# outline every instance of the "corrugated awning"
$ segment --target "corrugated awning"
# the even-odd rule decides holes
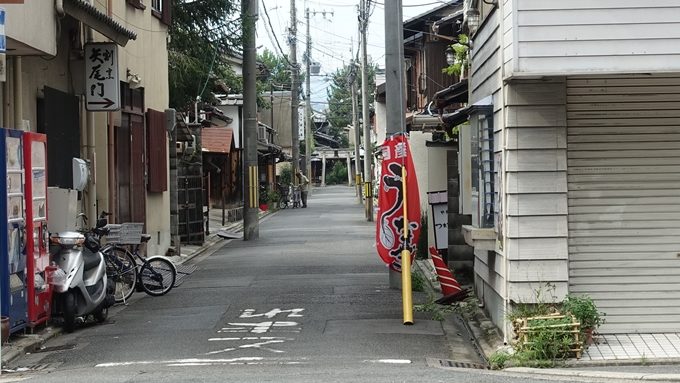
[[[468,120],[470,115],[476,115],[480,114],[489,115],[493,115],[493,105],[491,96],[489,96],[473,104],[457,110],[451,113],[445,114],[441,116],[442,121],[446,124],[446,130],[447,134],[452,135],[452,129],[456,126],[464,123]]]
[[[125,46],[129,40],[135,40],[137,36],[136,33],[124,27],[120,24],[88,2],[83,0],[64,0],[64,11],[77,20],[89,26],[98,32],[109,38],[120,46]]]
[[[231,149],[233,136],[233,130],[230,128],[202,128],[201,134],[202,150],[204,152],[229,154]]]
[[[437,108],[442,109],[452,104],[462,104],[468,102],[468,79],[463,79],[457,83],[452,85],[447,88],[440,91],[435,94],[433,100],[436,104]]]

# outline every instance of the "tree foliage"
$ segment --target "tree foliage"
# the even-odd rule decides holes
[[[258,54],[257,61],[263,66],[263,70],[267,73],[263,73],[259,80],[263,85],[263,87],[267,89],[271,86],[276,90],[282,90],[289,91],[291,88],[291,73],[288,61],[285,57],[279,55],[267,49],[266,48],[263,52]]]
[[[351,66],[347,65],[338,69],[332,76],[331,83],[328,90],[328,120],[331,124],[334,130],[343,130],[347,125],[351,125],[352,121],[352,109],[351,86],[348,80],[353,74],[357,82],[358,96],[358,118],[361,118],[362,103],[361,92],[361,72],[359,67],[355,68],[353,73]],[[368,68],[368,97],[369,109],[373,104],[374,95],[375,89],[375,78],[376,66],[371,63]]]
[[[453,44],[449,46],[453,53],[454,57],[454,63],[443,69],[443,73],[450,75],[454,75],[462,77],[465,77],[466,71],[469,65],[469,40],[467,36],[463,34],[458,36],[458,42]]]
[[[169,29],[168,57],[169,63],[170,106],[184,111],[197,97],[210,102],[211,93],[216,87],[227,88],[232,92],[241,92],[241,81],[234,73],[230,66],[229,57],[240,56],[242,28],[240,17],[240,1],[232,0],[172,0],[173,10],[173,22]]]

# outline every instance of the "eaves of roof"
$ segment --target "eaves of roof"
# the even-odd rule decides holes
[[[125,46],[129,40],[136,40],[137,36],[136,33],[126,28],[112,18],[107,15],[85,0],[64,0],[64,11],[71,16],[96,30],[121,46]]]

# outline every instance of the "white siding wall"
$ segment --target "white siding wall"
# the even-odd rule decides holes
[[[502,37],[499,12],[494,12],[489,15],[484,25],[474,37],[471,53],[470,92],[470,104],[477,102],[492,95],[494,110],[493,124],[494,128],[494,153],[501,149],[503,121],[502,98]],[[490,252],[485,250],[475,249],[475,256],[474,265],[477,293],[487,306],[495,324],[503,329],[504,313],[503,300],[506,295],[505,269],[506,261],[502,252]],[[477,196],[473,195],[471,199],[472,205],[473,225],[479,226],[480,202]],[[476,116],[471,116],[469,129],[477,129],[481,126],[487,126]],[[486,132],[480,132],[479,139],[486,137]],[[472,174],[472,177],[479,177],[479,174]],[[480,180],[478,192],[482,187]]]
[[[567,291],[568,270],[567,241],[566,133],[565,84],[563,78],[543,81],[512,82],[506,85],[506,119],[505,123],[507,187],[506,194],[507,233],[505,254],[508,258],[509,297],[513,302],[533,303],[538,301],[537,290],[546,290],[546,282],[555,286],[557,299],[561,299]]]
[[[600,330],[606,332],[680,332],[680,195],[680,76],[633,76],[573,78],[568,79],[568,150],[570,292],[590,294],[607,316],[607,322]]]
[[[504,23],[505,37],[513,36],[514,49],[505,49],[508,54],[514,51],[512,58],[506,58],[506,62],[512,62],[513,73],[506,70],[505,76],[584,74],[672,72],[680,70],[680,3],[676,0],[568,0],[512,0],[511,4],[506,0],[504,12],[508,21],[514,21],[513,32],[509,22]],[[509,5],[514,7],[513,16],[507,16]],[[511,48],[507,41],[504,47]]]
[[[513,8],[515,4],[516,0],[504,0],[502,5],[503,23],[502,21],[503,41],[503,66],[504,78],[507,73],[512,73],[514,64],[513,60],[514,54],[514,49],[518,46],[514,42],[516,36],[513,36],[517,30],[514,26],[516,15]]]

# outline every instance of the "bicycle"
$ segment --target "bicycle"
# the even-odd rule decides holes
[[[137,280],[137,270],[134,258],[128,257],[126,253],[120,251],[111,244],[101,245],[101,239],[106,236],[109,232],[107,217],[111,214],[103,211],[98,218],[96,225],[89,230],[85,229],[79,230],[85,237],[84,246],[94,253],[99,252],[103,253],[106,266],[106,271],[109,282],[115,286],[114,293],[114,298],[116,303],[124,302],[131,294],[135,288]],[[85,227],[87,224],[87,218],[83,212],[77,216],[81,218]]]
[[[122,283],[116,290],[116,296],[117,302],[126,302],[134,292],[137,283],[141,284],[141,289],[150,296],[162,296],[171,291],[176,280],[177,271],[175,265],[165,257],[159,256],[144,257],[139,252],[141,245],[148,242],[152,238],[151,235],[141,233],[144,224],[132,223],[126,223],[118,225],[108,225],[109,231],[107,236],[110,246],[101,251],[112,259],[112,263],[120,266],[117,271],[122,276],[127,274],[127,278],[119,278]],[[132,278],[132,269],[136,275]]]
[[[278,205],[279,209],[285,209],[288,207],[290,194],[289,193],[289,188],[285,187],[282,185],[277,183],[277,187],[279,192],[280,197],[279,198]]]
[[[132,223],[120,224],[116,225],[106,223],[106,216],[111,214],[102,212],[95,228],[90,231],[91,235],[87,236],[89,244],[88,248],[95,248],[104,255],[107,266],[107,274],[115,285],[115,303],[125,303],[135,291],[139,282],[144,292],[152,296],[159,296],[167,294],[174,287],[177,271],[173,263],[166,258],[161,256],[143,257],[139,252],[141,244],[147,242],[151,239],[151,235],[141,233],[144,224]],[[104,246],[100,245],[101,237],[107,237],[107,242]],[[125,246],[133,246],[131,251]]]

